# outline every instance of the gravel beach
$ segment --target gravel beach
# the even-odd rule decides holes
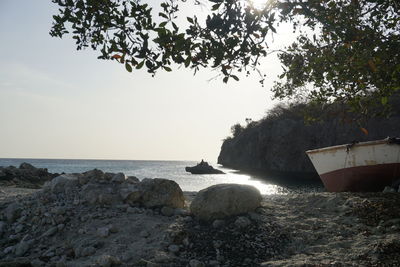
[[[1,187],[0,192],[0,207],[4,215],[0,227],[2,238],[0,244],[0,266],[398,266],[400,259],[399,253],[400,249],[400,193],[368,193],[364,194],[342,193],[321,193],[290,195],[273,195],[263,196],[262,206],[255,211],[241,216],[207,223],[198,221],[189,214],[187,208],[197,193],[185,192],[185,208],[173,210],[132,207],[128,205],[110,206],[95,206],[75,204],[66,199],[51,197],[41,193],[41,190],[7,187]],[[18,203],[21,212],[13,222],[7,221],[7,211],[10,217],[10,205]]]

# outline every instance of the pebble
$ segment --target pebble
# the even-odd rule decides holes
[[[15,251],[15,255],[18,257],[23,256],[30,248],[30,246],[32,242],[26,241],[28,242],[23,241],[21,242],[17,245],[16,246]]]
[[[174,215],[174,209],[170,207],[164,206],[161,210],[161,214],[165,216],[168,216],[169,217]]]
[[[10,247],[7,247],[2,251],[6,254],[11,253],[15,248],[15,246],[8,246]]]
[[[53,235],[58,231],[58,227],[56,226],[54,227],[53,227],[47,230],[42,236],[43,237],[49,237]]]
[[[151,235],[150,234],[147,230],[143,230],[139,233],[140,237],[147,238],[147,237]]]
[[[251,223],[251,222],[247,217],[241,216],[237,218],[234,224],[235,224],[236,227],[240,228],[244,228],[250,225]]]
[[[108,227],[100,227],[102,228],[98,228],[97,231],[97,236],[101,237],[105,237],[109,236],[110,232]]]
[[[88,256],[95,254],[96,250],[94,247],[90,246],[88,247],[86,247],[81,250],[81,256],[85,257]]]
[[[202,262],[198,260],[194,259],[193,259],[189,261],[189,266],[192,267],[205,267],[205,264]]]
[[[7,225],[4,221],[0,221],[0,236],[5,232],[6,226]]]
[[[175,254],[176,253],[178,253],[180,249],[178,245],[170,245],[168,248],[169,251]]]
[[[225,222],[224,220],[216,219],[218,220],[214,220],[212,224],[213,228],[218,228],[222,227],[225,223]]]
[[[109,267],[119,265],[121,264],[121,262],[118,258],[108,255],[100,255],[96,261],[97,264],[102,267]]]

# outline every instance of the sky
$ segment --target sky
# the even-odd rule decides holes
[[[243,76],[239,82],[223,83],[221,79],[210,81],[217,73],[205,69],[194,76],[191,70],[174,68],[173,72],[158,72],[154,78],[145,71],[135,71],[128,73],[123,66],[113,61],[104,61],[97,59],[97,53],[91,50],[77,51],[74,42],[69,36],[62,39],[51,37],[48,33],[51,27],[52,15],[56,14],[57,7],[49,1],[0,0],[0,158],[42,158],[97,159],[164,160],[204,160],[216,161],[224,138],[230,135],[230,127],[236,123],[245,124],[246,117],[258,121],[275,102],[269,89],[282,69],[275,58],[267,59],[260,68],[268,75],[264,88],[258,83],[259,77],[255,74],[247,78]],[[281,41],[290,39],[290,30],[284,29],[279,36]]]

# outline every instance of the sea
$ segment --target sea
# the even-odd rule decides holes
[[[324,191],[322,184],[318,181],[314,182],[306,182],[302,181],[296,182],[281,182],[275,177],[254,175],[245,173],[232,169],[226,168],[213,162],[208,162],[214,167],[223,171],[226,174],[198,175],[193,175],[185,171],[185,167],[195,165],[199,162],[191,161],[160,161],[138,160],[93,160],[71,159],[42,159],[0,158],[0,166],[6,167],[11,165],[18,167],[21,163],[25,162],[29,163],[38,168],[47,168],[50,173],[79,173],[94,169],[99,169],[105,172],[110,172],[115,173],[122,172],[129,176],[135,176],[141,180],[145,178],[163,178],[173,180],[178,183],[183,191],[189,191],[196,192],[215,184],[226,183],[232,183],[252,185],[259,189],[261,193],[265,195],[299,193]]]

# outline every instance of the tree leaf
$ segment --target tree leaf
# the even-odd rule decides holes
[[[225,76],[223,79],[223,82],[226,83],[228,82],[229,76]]]
[[[143,61],[139,63],[136,67],[136,69],[141,69],[143,66],[145,62],[145,60],[143,60]]]
[[[360,130],[366,135],[368,135],[369,134],[368,130],[362,127],[360,127]]]
[[[234,80],[239,81],[239,78],[237,76],[233,75],[230,76],[234,79]]]
[[[125,64],[125,67],[128,72],[132,72],[132,67],[127,61]]]
[[[169,67],[165,66],[163,67],[167,72],[171,72],[173,70]]]

